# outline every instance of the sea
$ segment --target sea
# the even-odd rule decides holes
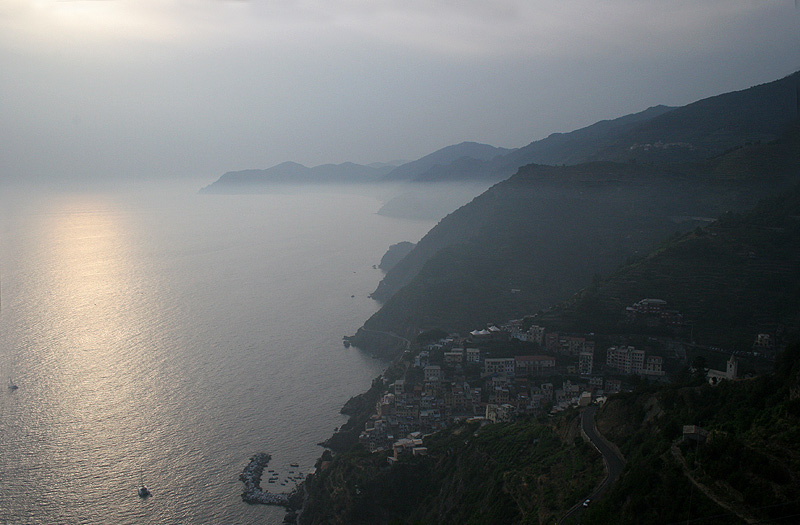
[[[376,215],[382,203],[377,195],[341,189],[291,189],[264,195],[201,195],[193,182],[147,182],[100,190],[3,192],[0,201],[0,524],[166,523],[277,524],[284,518],[283,508],[242,503],[239,475],[253,453],[268,452],[279,480],[271,485],[265,476],[261,486],[274,492],[289,492],[301,475],[309,471],[323,451],[319,444],[347,419],[338,412],[349,398],[367,389],[388,363],[342,345],[342,336],[352,334],[380,306],[368,297],[383,275],[375,266],[392,243],[419,240],[435,223]],[[145,483],[153,495],[142,500],[136,492]]]

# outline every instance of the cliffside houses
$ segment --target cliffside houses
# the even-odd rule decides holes
[[[508,421],[522,415],[562,410],[572,406],[584,406],[596,399],[622,390],[622,376],[629,375],[657,378],[664,376],[664,357],[623,343],[612,346],[598,356],[594,334],[558,333],[536,324],[527,318],[471,331],[466,337],[453,334],[419,348],[407,361],[405,375],[395,381],[376,405],[375,412],[360,435],[360,442],[371,451],[394,450],[395,459],[407,451],[408,443],[397,438],[415,433],[427,434],[442,429],[457,419],[476,419],[488,422]],[[645,299],[633,305],[630,310],[639,316],[657,316],[661,319],[672,319],[676,316],[666,308],[666,302],[658,299]]]
[[[597,393],[602,394],[603,380],[590,382],[560,381],[556,387],[549,378],[566,372],[566,366],[559,367],[555,356],[542,353],[536,354],[493,357],[491,344],[510,340],[509,332],[505,328],[473,331],[468,338],[452,336],[428,345],[409,360],[405,376],[396,380],[376,405],[375,413],[365,426],[359,441],[370,451],[391,450],[398,442],[397,437],[419,432],[427,434],[444,428],[454,420],[475,418],[490,422],[508,421],[521,415],[539,413],[554,408],[563,409],[571,404],[586,403]]]

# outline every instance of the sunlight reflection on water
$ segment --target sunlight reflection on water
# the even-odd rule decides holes
[[[353,332],[377,307],[367,296],[381,277],[373,267],[391,242],[419,239],[432,224],[376,217],[377,201],[364,196],[319,194],[229,197],[150,193],[132,194],[40,196],[4,217],[1,251],[0,372],[14,377],[20,390],[0,392],[0,519],[13,523],[76,522],[154,523],[171,522],[280,523],[281,510],[242,504],[238,475],[251,453],[272,452],[274,468],[285,471],[291,461],[309,469],[321,451],[316,445],[345,420],[337,411],[348,397],[364,389],[384,364],[341,346],[341,336]],[[143,480],[151,487],[154,497],[140,501],[135,489]]]

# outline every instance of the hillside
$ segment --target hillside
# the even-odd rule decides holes
[[[215,182],[201,189],[200,192],[209,194],[220,193],[246,193],[263,191],[276,184],[354,184],[375,183],[392,170],[393,166],[386,165],[378,166],[366,166],[352,163],[334,164],[326,164],[310,168],[294,162],[286,162],[267,169],[254,169],[228,172],[224,174]]]
[[[624,307],[644,297],[659,297],[683,314],[685,320],[693,325],[693,338],[701,343],[743,350],[749,349],[758,333],[770,333],[781,338],[797,337],[800,333],[800,232],[800,185],[760,203],[754,210],[741,214],[725,214],[715,223],[669,240],[647,257],[625,266],[606,279],[595,282],[569,302],[548,313],[545,318],[562,329],[611,333],[635,330],[623,318]]]
[[[643,256],[671,234],[690,231],[729,210],[742,211],[754,206],[759,199],[788,186],[800,177],[800,127],[790,127],[779,140],[736,148],[713,159],[675,165],[652,166],[635,163],[589,163],[572,167],[528,166],[439,222],[417,245],[413,251],[387,274],[373,295],[386,304],[365,323],[365,328],[411,334],[420,329],[464,330],[532,313],[563,300],[591,283],[596,274],[607,274],[626,262]],[[634,298],[653,296],[658,290]]]
[[[562,260],[559,255],[575,255],[589,249],[598,254],[593,259],[571,257],[567,264],[574,267],[573,282],[583,282],[583,275],[612,268],[619,260],[633,253],[625,244],[638,248],[654,241],[673,229],[673,223],[664,216],[658,217],[640,205],[638,210],[629,204],[651,200],[657,193],[651,167],[607,163],[572,167],[529,166],[507,181],[497,185],[445,218],[424,237],[410,254],[387,274],[373,296],[379,299],[390,298],[394,291],[410,283],[424,267],[428,267],[414,286],[426,285],[428,293],[434,293],[430,287],[457,280],[465,286],[483,287],[499,279],[503,289],[522,288],[523,282],[514,283],[517,276],[525,278],[515,267],[526,265],[538,274],[530,273],[527,278],[542,278],[551,263]],[[635,239],[621,243],[615,228],[635,237],[644,237],[642,245]],[[535,282],[540,293],[555,283]],[[542,307],[559,296],[557,289],[555,294],[542,299]],[[393,308],[390,300],[383,309]]]
[[[552,136],[524,147],[510,155],[518,166],[527,163],[522,161],[550,164],[573,164],[590,161],[607,160],[625,162],[635,159],[639,162],[683,162],[716,156],[731,148],[751,142],[766,142],[776,139],[789,123],[800,117],[800,103],[798,99],[800,71],[781,79],[738,91],[707,98],[679,108],[655,107],[639,114],[612,121],[613,127],[599,123],[572,134]]]
[[[636,391],[614,395],[601,407],[595,419],[598,430],[618,447],[627,460],[621,476],[609,491],[566,524],[714,523],[789,523],[800,511],[800,346],[793,345],[780,355],[774,373],[748,380],[726,381],[712,387],[699,375],[686,372],[678,384],[655,386],[643,382]],[[393,465],[387,464],[388,452],[367,453],[360,445],[335,457],[324,454],[317,473],[306,481],[308,498],[299,522],[303,524],[411,524],[554,523],[591,492],[605,476],[598,452],[584,441],[578,431],[578,410],[571,410],[551,417],[531,418],[496,424],[460,423],[424,438],[427,455],[402,457]],[[709,433],[704,443],[682,439],[684,425],[697,425]]]
[[[507,155],[502,159],[498,159],[498,164],[513,170],[520,166],[532,163],[553,165],[568,164],[577,164],[598,159],[597,153],[616,144],[633,129],[645,122],[674,110],[674,107],[659,105],[640,112],[609,120],[605,120],[569,133],[554,133],[545,138],[531,143]]]
[[[446,147],[436,151],[417,160],[406,163],[394,169],[384,177],[384,181],[393,182],[441,182],[459,180],[466,174],[467,179],[484,178],[486,162],[509,153],[513,150],[472,142],[463,142],[456,145]]]
[[[509,180],[499,184],[441,221],[411,252],[386,275],[375,294],[379,299],[388,298],[380,311],[365,323],[366,328],[412,334],[417,330],[438,327],[449,331],[470,329],[532,313],[555,304],[590,284],[596,274],[607,274],[629,260],[643,256],[669,235],[685,232],[707,223],[697,217],[715,217],[730,209],[741,210],[754,205],[759,198],[786,185],[796,171],[788,170],[786,161],[776,161],[783,153],[772,151],[775,172],[751,174],[734,183],[707,165],[700,176],[695,165],[682,172],[630,164],[597,163],[568,167],[526,166]],[[751,148],[761,156],[764,148],[781,149],[782,144]],[[729,162],[721,157],[716,165]]]
[[[585,524],[623,524],[688,522],[717,523],[793,523],[800,512],[800,365],[800,346],[794,345],[781,356],[775,374],[742,381],[724,382],[717,387],[676,385],[615,396],[600,411],[597,423],[599,430],[617,444],[628,459],[628,465],[621,478],[606,497],[591,507],[581,522]],[[680,442],[683,425],[698,425],[710,433],[705,443]]]
[[[565,134],[556,134],[494,159],[490,169],[503,171],[510,175],[527,164],[565,165],[588,164],[601,160],[649,165],[655,161],[659,161],[656,173],[670,171],[681,173],[690,181],[699,179],[720,181],[751,180],[766,176],[785,176],[788,165],[797,166],[780,148],[757,147],[771,143],[789,133],[795,138],[798,132],[791,125],[798,120],[800,109],[800,71],[782,79],[743,90],[707,98],[680,108],[657,106],[639,113],[597,123],[591,126]],[[427,259],[441,247],[461,241],[456,236],[452,241],[443,241],[434,249],[426,248],[424,242],[407,270],[400,269],[397,275],[389,275],[375,292],[375,298],[384,301],[409,281]],[[690,149],[666,145],[684,143],[693,141]],[[727,209],[743,209],[734,202]],[[676,153],[685,150],[686,156]]]
[[[413,163],[400,167],[386,178],[412,180],[419,182],[443,182],[455,180],[502,180],[510,176],[521,166],[529,164],[568,165],[599,161],[654,163],[668,163],[697,161],[719,155],[730,149],[747,143],[768,142],[776,139],[790,122],[800,117],[800,103],[798,99],[800,71],[781,79],[738,91],[707,98],[682,107],[655,106],[640,112],[604,121],[567,133],[556,133],[523,147],[500,154],[451,156],[446,162],[442,156],[410,174]]]
[[[266,169],[253,169],[227,172],[214,182],[200,190],[201,193],[249,193],[267,191],[275,185],[283,184],[302,185],[339,184],[373,184],[391,182],[445,182],[479,180],[487,178],[486,172],[481,168],[471,168],[471,162],[477,162],[480,167],[484,162],[513,151],[509,149],[471,142],[465,142],[461,144],[445,147],[417,160],[403,163],[399,166],[388,163],[378,163],[363,165],[348,162],[340,164],[324,164],[310,168],[294,162],[285,162]]]
[[[560,418],[551,422],[528,421],[487,426],[479,429],[477,424],[464,424],[425,438],[428,456],[407,457],[391,467],[387,466],[386,453],[369,453],[359,448],[336,457],[330,465],[306,482],[309,496],[300,520],[302,524],[343,524],[422,523],[426,524],[551,523],[593,488],[603,471],[602,462],[592,447],[581,440],[574,419]]]

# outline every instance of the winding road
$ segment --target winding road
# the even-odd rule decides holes
[[[586,498],[593,501],[600,497],[619,477],[625,464],[625,460],[614,446],[603,437],[597,429],[594,418],[598,407],[593,405],[585,409],[581,414],[581,429],[601,455],[603,459],[607,475],[603,482]],[[583,510],[583,503],[579,502],[568,511],[558,522],[561,525],[571,518],[579,515]]]

